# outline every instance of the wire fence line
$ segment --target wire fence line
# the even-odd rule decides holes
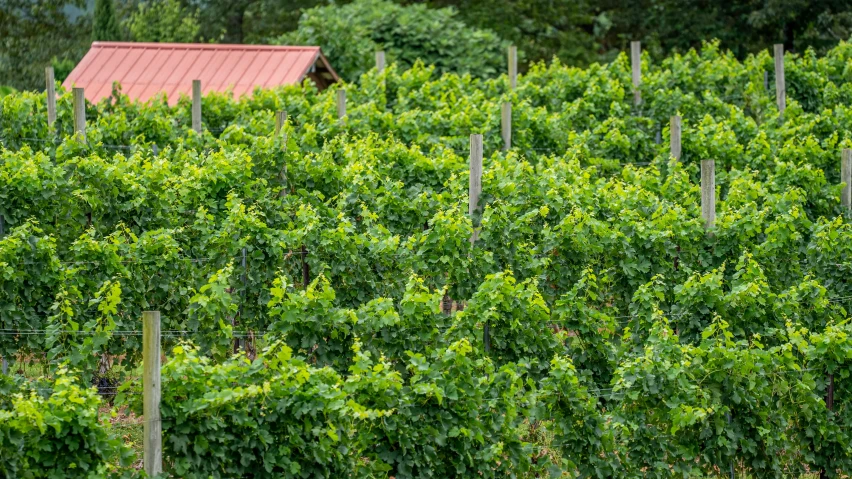
[[[641,378],[626,384],[616,384],[609,387],[597,387],[581,386],[582,390],[597,397],[605,397],[609,395],[609,399],[623,400],[624,396],[614,398],[611,394],[633,391],[637,389],[644,389],[645,383]],[[807,367],[798,369],[786,369],[774,371],[757,371],[749,372],[742,377],[754,377],[777,378],[789,375],[798,375],[801,379],[805,373],[826,373],[821,369]],[[140,395],[145,392],[140,389],[129,389],[130,382],[120,386],[105,386],[93,385],[86,389],[97,389],[99,394],[109,396],[118,394],[129,395]],[[52,394],[55,390],[51,388],[36,387],[27,389],[46,394]],[[485,401],[506,400],[504,396],[481,398]],[[553,393],[545,391],[536,391],[536,397],[541,398]],[[714,372],[720,374],[732,371],[733,367],[716,371]],[[699,387],[702,381],[695,381],[691,384]],[[308,355],[304,360],[309,360],[312,355]],[[163,387],[167,386],[169,382],[164,382]]]
[[[45,144],[61,145],[67,139],[75,137],[73,132],[68,132],[65,136],[57,135],[50,139],[12,135],[14,136],[0,136],[0,140],[4,145],[8,142],[33,142]],[[155,143],[129,144],[118,144],[96,143],[91,145],[87,143],[89,147],[121,150],[150,149],[156,153],[162,148]],[[536,147],[528,148],[520,146],[511,149],[531,151],[567,151],[570,146],[560,147]],[[244,127],[247,125],[237,124],[232,124],[224,127],[212,128],[205,128],[205,131],[215,134],[220,134],[232,126]],[[631,118],[653,120],[655,116],[645,115],[641,109],[636,112],[631,112],[627,116]],[[467,153],[466,149],[443,145],[433,145],[442,150],[451,150],[457,153]],[[659,122],[659,127],[653,131],[655,143],[660,144],[661,140],[659,135],[664,127]],[[712,98],[723,100],[742,99],[742,96],[730,96],[720,97],[713,94]],[[645,133],[651,136],[651,132],[640,125],[636,126]],[[492,136],[499,133],[489,129],[483,133]],[[676,109],[668,115],[677,113]],[[697,97],[704,99],[703,95]],[[512,137],[516,135],[515,130]],[[347,134],[346,131],[340,134]],[[502,150],[498,148],[494,151]]]

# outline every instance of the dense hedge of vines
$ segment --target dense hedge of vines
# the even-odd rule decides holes
[[[840,149],[852,146],[852,45],[843,43],[820,59],[808,53],[787,58],[788,108],[781,116],[762,80],[773,64],[766,53],[739,62],[713,45],[643,67],[642,105],[633,107],[627,58],[582,70],[556,65],[535,67],[509,92],[506,77],[486,81],[452,75],[434,76],[428,67],[368,73],[348,89],[348,117],[336,119],[333,91],[318,93],[308,86],[258,92],[239,102],[220,94],[204,98],[205,133],[189,129],[189,103],[135,105],[121,95],[89,108],[88,142],[70,136],[70,95],[61,95],[56,133],[46,128],[43,94],[7,95],[0,105],[0,208],[5,228],[0,253],[0,356],[44,352],[55,368],[71,368],[85,386],[110,358],[125,375],[139,364],[141,310],[160,309],[165,331],[179,332],[188,342],[167,335],[170,357],[164,367],[163,423],[168,468],[179,477],[524,477],[545,474],[591,477],[692,477],[737,468],[760,477],[783,477],[810,469],[835,478],[852,470],[849,400],[852,345],[849,319],[852,230],[839,204]],[[481,215],[467,215],[467,142],[469,133],[484,133],[486,144]],[[716,159],[717,222],[708,235],[700,218],[698,161],[702,159]],[[668,157],[668,117],[677,113],[684,117],[683,162]],[[501,152],[500,102],[513,101],[514,149]],[[464,303],[464,310],[445,316],[438,306],[445,296]],[[0,415],[40,399],[17,392]],[[274,137],[273,111],[284,109],[291,121]],[[233,356],[235,337],[251,347]],[[3,458],[0,472],[19,467]],[[480,239],[470,244],[475,223]]]

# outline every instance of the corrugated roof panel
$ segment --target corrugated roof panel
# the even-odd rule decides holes
[[[142,100],[147,101],[149,97],[142,98],[140,95],[146,88],[154,77],[156,72],[150,67],[160,50],[152,49],[145,49],[137,55],[138,61],[128,70],[120,81],[122,85],[122,91],[130,97]]]
[[[296,84],[301,82],[314,62],[315,55],[309,52],[302,52],[300,56],[299,60],[295,62],[282,62],[277,70],[273,80],[276,84]]]
[[[211,76],[209,83],[209,89],[217,91],[225,91],[229,89],[229,81],[232,76],[237,63],[242,55],[242,52],[236,51],[224,51],[219,53],[223,58],[222,62],[218,70]]]
[[[167,94],[169,104],[176,104],[181,94],[191,95],[192,80],[201,79],[203,92],[232,90],[235,96],[250,95],[256,87],[270,87],[301,82],[321,52],[319,47],[307,47],[239,45],[96,42],[63,84],[66,89],[76,86],[85,88],[86,99],[95,103],[111,95],[113,81],[122,84],[122,91],[132,99],[145,102],[162,91]]]
[[[94,87],[93,95],[101,97],[111,95],[113,81],[117,81],[123,76],[122,72],[119,68],[121,64],[128,56],[127,52],[122,51],[118,49],[107,49],[104,53],[109,53],[108,57],[99,67],[91,82]]]
[[[243,72],[237,81],[237,85],[240,86],[249,88],[258,81],[264,66],[271,58],[271,52],[256,51],[254,52],[249,65]]]
[[[251,66],[257,53],[253,51],[251,52],[233,52],[237,55],[235,64],[227,80],[225,88],[233,91],[235,97],[238,97],[244,93],[243,89],[240,83],[243,76],[249,73],[253,74],[257,72],[251,72]]]
[[[252,91],[256,86],[265,87],[267,86],[269,81],[277,66],[274,56],[271,52],[263,52],[258,56],[262,57],[262,64],[258,70],[251,87]]]

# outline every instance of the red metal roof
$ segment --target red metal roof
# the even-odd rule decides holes
[[[63,83],[64,88],[83,87],[87,101],[96,102],[111,95],[113,82],[120,82],[123,93],[136,100],[146,101],[160,92],[165,92],[170,105],[176,104],[180,94],[191,95],[192,80],[201,80],[203,93],[231,90],[236,98],[251,94],[255,87],[269,87],[300,83],[318,62],[333,77],[332,82],[339,79],[322,54],[319,47],[207,44],[141,43],[116,42],[94,42],[88,52]]]

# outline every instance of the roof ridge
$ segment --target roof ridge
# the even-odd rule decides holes
[[[251,44],[224,44],[202,43],[181,43],[137,42],[118,42],[96,41],[91,44],[91,48],[100,47],[141,48],[180,49],[221,50],[263,50],[296,51],[310,51],[319,50],[320,46],[279,45]]]

